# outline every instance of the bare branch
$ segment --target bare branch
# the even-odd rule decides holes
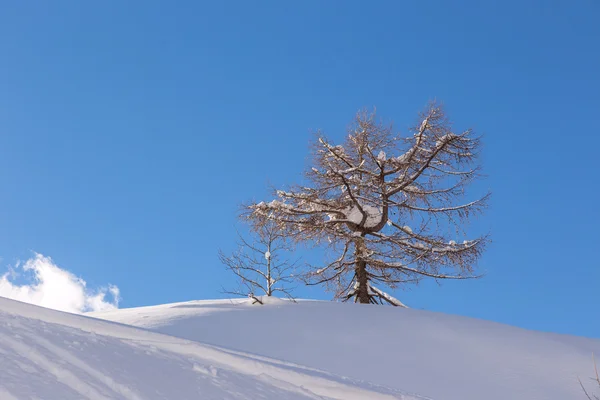
[[[250,243],[238,231],[239,243],[239,250],[228,256],[219,250],[219,258],[224,267],[236,276],[240,283],[239,289],[225,292],[230,294],[253,297],[255,302],[262,303],[255,295],[271,296],[276,292],[280,292],[291,299],[289,284],[293,275],[292,271],[296,262],[290,264],[287,259],[280,260],[280,252],[287,252],[291,249],[279,225],[272,221],[267,220],[255,230],[254,242]]]

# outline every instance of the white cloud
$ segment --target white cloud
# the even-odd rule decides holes
[[[66,270],[62,269],[53,262],[51,258],[36,253],[34,257],[28,260],[23,264],[19,264],[9,272],[0,277],[0,296],[58,310],[74,313],[81,313],[89,311],[100,311],[118,308],[119,296],[119,288],[110,284],[108,287],[92,291],[88,290],[85,281]],[[21,285],[15,284],[14,280],[21,270],[32,274],[30,283]],[[106,299],[108,293],[113,301]]]

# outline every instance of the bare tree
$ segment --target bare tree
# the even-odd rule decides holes
[[[580,379],[578,379],[580,385],[587,398],[590,400],[600,400],[599,396],[594,394],[590,394],[583,383],[582,383]],[[594,355],[593,357],[594,369],[595,373],[595,377],[591,379],[594,381],[594,382],[598,387],[600,390],[600,374],[599,374],[597,365]]]
[[[374,113],[358,112],[343,145],[334,145],[319,133],[312,147],[313,164],[306,172],[307,184],[293,186],[289,191],[275,190],[276,200],[247,205],[247,216],[259,231],[264,224],[275,223],[291,240],[327,247],[331,258],[325,265],[311,266],[306,276],[308,284],[325,284],[336,292],[336,297],[362,303],[387,303],[398,306],[403,304],[377,287],[379,283],[394,288],[402,284],[419,282],[422,278],[445,279],[461,279],[474,278],[474,268],[488,240],[487,235],[466,239],[464,228],[468,219],[485,208],[489,193],[473,201],[460,202],[468,185],[479,176],[480,168],[475,162],[481,141],[470,129],[456,134],[440,106],[432,103],[421,115],[409,138],[395,137],[391,127],[376,122]]]
[[[234,290],[225,290],[225,293],[253,298],[254,302],[262,303],[258,296],[272,296],[278,292],[293,300],[291,293],[292,273],[296,263],[291,263],[283,256],[291,250],[289,243],[278,225],[271,221],[267,221],[253,231],[254,237],[251,243],[238,233],[238,250],[228,256],[219,250],[219,259],[225,267],[239,278],[239,287]]]

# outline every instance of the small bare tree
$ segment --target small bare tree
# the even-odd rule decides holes
[[[411,137],[401,138],[394,136],[392,128],[376,123],[375,114],[358,113],[343,145],[334,145],[320,133],[312,148],[313,165],[306,173],[308,184],[294,186],[288,191],[275,191],[276,200],[248,205],[247,216],[259,232],[265,224],[275,224],[296,243],[303,242],[326,246],[334,256],[326,265],[311,267],[307,276],[308,284],[326,284],[335,291],[337,298],[363,303],[387,303],[398,306],[403,304],[377,287],[378,283],[394,288],[400,284],[415,283],[423,278],[444,279],[463,279],[476,277],[473,271],[487,241],[487,235],[467,240],[463,229],[469,217],[483,210],[490,194],[473,201],[460,202],[469,184],[479,176],[480,167],[474,164],[481,142],[469,129],[455,134],[440,105],[432,104],[422,113]]]
[[[254,236],[252,242],[245,239],[242,235],[238,233],[238,249],[229,256],[219,250],[219,259],[226,268],[239,278],[239,287],[234,290],[224,290],[225,293],[253,298],[254,303],[262,303],[258,296],[272,296],[276,293],[280,293],[293,300],[291,293],[293,273],[296,262],[290,263],[283,255],[291,251],[289,243],[278,225],[269,220],[253,231]]]
[[[595,382],[593,383],[598,386],[598,389],[600,389],[600,374],[599,374],[597,365],[594,355],[593,357],[593,361],[594,365],[595,377],[591,379]],[[582,383],[580,379],[578,379],[581,387],[586,396],[589,400],[600,400],[599,396],[594,394],[590,394],[583,383]]]

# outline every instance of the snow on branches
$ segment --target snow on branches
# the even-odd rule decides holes
[[[422,114],[409,137],[396,137],[391,128],[377,123],[374,114],[358,113],[343,145],[335,145],[322,136],[312,145],[313,164],[305,173],[310,185],[275,191],[276,200],[249,205],[247,215],[256,228],[268,222],[277,224],[286,236],[298,242],[309,242],[326,246],[331,250],[332,258],[328,264],[310,269],[306,276],[309,283],[329,285],[340,299],[353,298],[360,303],[374,303],[375,298],[394,305],[403,304],[372,285],[378,283],[393,287],[408,283],[415,283],[423,278],[446,279],[474,278],[474,268],[487,242],[487,236],[466,239],[460,244],[456,243],[468,219],[485,208],[490,193],[471,201],[461,201],[469,184],[479,177],[480,166],[475,163],[481,142],[470,130],[454,132],[441,107],[432,103]]]

